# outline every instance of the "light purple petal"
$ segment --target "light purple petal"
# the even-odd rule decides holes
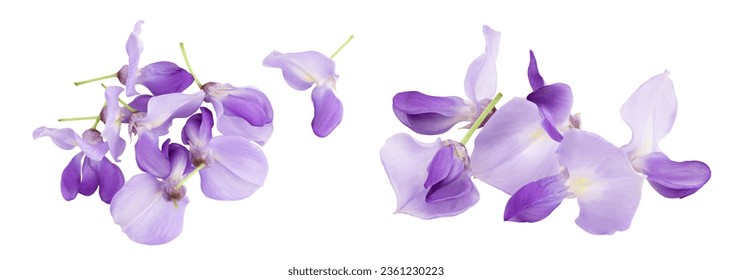
[[[311,87],[314,82],[318,86],[322,86],[326,84],[335,82],[337,78],[335,71],[335,62],[321,53],[311,51],[295,53],[281,53],[274,51],[264,59],[263,66],[278,68],[282,69],[283,75],[288,85],[297,90],[305,90]]]
[[[61,182],[61,192],[64,199],[68,201],[73,200],[77,196],[81,182],[81,169],[83,153],[79,153],[74,156],[64,169],[62,173]]]
[[[639,156],[646,155],[660,150],[658,146],[660,140],[668,134],[672,127],[675,119],[678,105],[672,81],[669,78],[669,71],[663,73],[653,77],[641,85],[629,98],[621,108],[621,117],[630,127],[632,131],[632,140],[622,148],[632,160]]]
[[[269,99],[260,91],[254,88],[246,87],[235,91],[220,99],[224,110],[224,114],[239,117],[250,123],[251,125],[260,127],[272,122],[273,120],[273,111]]]
[[[183,143],[197,147],[202,147],[208,144],[212,136],[213,119],[211,111],[204,107],[200,107],[201,113],[192,115],[187,121],[183,128],[181,138]]]
[[[91,159],[97,161],[102,159],[109,149],[108,143],[101,141],[101,137],[99,132],[95,130],[92,132],[98,135],[98,140],[94,142],[89,142],[85,141],[77,135],[78,139],[79,146],[81,150],[85,155]]]
[[[122,231],[133,241],[144,244],[154,245],[167,243],[175,238],[182,232],[184,213],[189,200],[186,196],[177,202],[177,209],[172,202],[169,202],[163,198],[162,183],[150,174],[140,174],[130,178],[111,200],[110,211],[115,223],[121,226]]]
[[[542,87],[536,90],[527,96],[527,100],[528,100],[536,104],[542,112],[544,112],[546,117],[550,118],[553,124],[558,125],[564,125],[568,120],[571,112],[573,101],[573,97],[571,89],[568,85],[560,83],[554,84]]]
[[[476,137],[473,151],[471,155],[471,168],[475,177],[509,194],[513,194],[524,185],[548,176],[556,175],[561,169],[555,153],[558,143],[550,138],[542,126],[542,118],[536,105],[522,98],[514,98],[499,109],[486,124]]]
[[[461,201],[461,196],[466,196],[470,197],[469,201],[472,201],[473,195],[477,195],[477,191],[469,175],[463,172],[464,166],[462,162],[456,163],[452,167],[461,166],[460,168],[451,169],[460,172],[453,180],[446,180],[437,185],[432,186],[427,192],[424,200],[429,204],[437,204],[443,202],[448,202],[452,200]],[[471,193],[475,191],[475,194]]]
[[[565,135],[557,150],[560,162],[566,167],[569,174],[569,178],[566,183],[568,192],[577,197],[581,213],[575,222],[586,231],[593,234],[612,234],[617,231],[623,231],[629,228],[634,215],[640,201],[643,177],[634,171],[625,154],[619,149],[597,135],[580,130],[569,130]]]
[[[455,96],[447,97],[439,97],[427,95],[416,91],[398,92],[393,99],[393,110],[398,119],[409,128],[418,133],[428,135],[434,135],[441,134],[447,131],[460,121],[468,121],[473,113],[471,105],[466,104],[463,99]]]
[[[150,133],[144,133],[139,135],[138,140],[135,145],[135,154],[137,165],[141,170],[151,174],[158,178],[167,178],[171,170],[170,163],[166,152],[161,151],[158,147],[158,138]]]
[[[194,94],[184,94],[180,93],[160,95],[150,98],[148,105],[148,110],[145,117],[135,123],[138,133],[142,133],[141,130],[150,130],[159,136],[167,134],[174,118],[187,118],[198,110],[202,102],[205,95],[202,90]]]
[[[34,139],[41,137],[47,136],[51,138],[54,143],[59,147],[65,150],[69,150],[79,145],[79,137],[73,130],[69,128],[56,129],[54,128],[40,127],[33,131],[33,135]]]
[[[655,190],[665,197],[670,198],[683,198],[696,192],[711,178],[711,170],[705,163],[698,161],[692,161],[676,162],[671,160],[664,154],[660,152],[655,152],[643,157],[636,159],[633,163],[638,171],[647,175],[647,180]]]
[[[530,63],[527,71],[529,82],[531,86],[533,91],[535,91],[540,88],[545,86],[545,83],[542,76],[540,74],[537,65],[535,57],[533,51],[530,50]]]
[[[182,180],[185,174],[190,173],[194,168],[191,163],[190,158],[190,154],[188,150],[183,146],[177,143],[173,143],[168,146],[167,154],[169,159],[170,166],[170,170],[169,179],[172,178],[175,180]]]
[[[174,63],[166,61],[160,61],[148,65],[142,68],[140,75],[137,80],[137,83],[141,84],[148,88],[153,95],[158,95],[172,93],[181,93],[193,83],[194,79],[192,75],[182,68],[181,68]]]
[[[126,44],[126,51],[129,57],[125,84],[126,92],[127,96],[133,96],[138,94],[134,87],[136,83],[138,69],[141,52],[143,51],[143,44],[138,35],[141,33],[141,26],[144,22],[141,20],[136,23],[136,24],[133,30],[130,35]]]
[[[442,141],[438,139],[432,143],[422,143],[415,140],[406,134],[396,134],[387,140],[380,152],[382,163],[391,183],[397,198],[397,208],[396,212],[408,214],[423,219],[431,219],[441,217],[453,216],[462,213],[476,203],[479,199],[479,194],[474,187],[455,199],[447,199],[432,203],[427,202],[428,190],[423,187],[428,175],[428,166],[435,155],[443,146]],[[456,184],[463,184],[468,182],[460,181]]]
[[[321,138],[327,136],[341,123],[343,115],[343,106],[340,100],[335,95],[332,88],[328,87],[315,87],[312,93],[311,97],[314,107],[314,116],[311,124],[314,134]]]
[[[108,86],[105,91],[106,106],[105,109],[106,111],[104,120],[105,126],[101,136],[108,141],[110,154],[115,161],[119,162],[119,156],[123,153],[127,143],[120,136],[121,124],[123,120],[123,115],[119,106],[118,101],[120,93],[123,91],[123,88],[115,86]]]
[[[225,115],[221,115],[218,117],[217,128],[222,134],[229,136],[240,136],[262,145],[266,144],[273,132],[273,125],[272,123],[259,127],[253,126],[241,118]]]
[[[556,175],[543,178],[535,182],[531,182],[520,189],[508,200],[504,213],[504,221],[523,222],[536,222],[542,220],[552,213],[561,203],[567,195],[566,191],[567,187],[564,184],[567,178],[561,175]]]
[[[149,101],[153,96],[151,95],[144,94],[142,95],[137,95],[128,105],[137,111],[141,112],[145,112],[149,111],[147,109]]]
[[[84,157],[82,165],[81,182],[80,187],[79,185],[78,193],[87,196],[92,195],[96,191],[99,184],[99,174],[97,174],[97,170],[96,161],[92,160],[87,157]]]
[[[467,72],[464,84],[465,91],[468,98],[476,104],[483,99],[490,98],[495,94],[497,86],[497,82],[496,61],[499,48],[500,38],[500,33],[487,26],[483,26],[483,32],[486,42],[485,53],[476,58],[470,65]]]
[[[238,200],[248,197],[254,193],[257,189],[263,185],[268,171],[268,166],[266,158],[261,148],[247,139],[239,136],[219,136],[211,139],[210,143],[206,148],[210,153],[210,158],[207,163],[207,166],[200,171],[202,192],[209,198],[220,200]]]
[[[99,176],[99,193],[101,200],[108,204],[110,203],[115,195],[122,187],[125,182],[125,178],[120,168],[105,157],[101,161],[96,163],[97,173]]]

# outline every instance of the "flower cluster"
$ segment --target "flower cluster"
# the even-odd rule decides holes
[[[668,198],[683,198],[699,190],[710,179],[711,171],[707,165],[699,161],[676,162],[669,159],[659,148],[659,142],[670,130],[676,115],[677,102],[668,71],[656,76],[642,85],[621,108],[621,117],[631,128],[633,135],[629,143],[619,148],[596,134],[581,129],[579,114],[572,115],[573,94],[569,86],[562,83],[546,84],[539,72],[534,52],[530,51],[528,78],[532,91],[525,98],[515,97],[497,109],[492,106],[501,97],[500,93],[491,101],[490,97],[496,90],[496,62],[500,33],[484,25],[483,32],[487,43],[485,52],[470,64],[465,81],[465,90],[468,98],[431,96],[416,91],[398,92],[392,100],[395,116],[411,130],[420,134],[439,135],[449,130],[456,124],[463,121],[471,122],[472,126],[461,142],[436,140],[433,144],[418,142],[406,134],[398,134],[387,140],[381,151],[381,159],[397,198],[397,211],[425,219],[458,215],[477,203],[479,196],[471,176],[511,195],[504,210],[504,220],[516,222],[537,222],[548,216],[566,198],[576,198],[581,209],[576,224],[587,232],[595,234],[610,234],[628,229],[639,203],[644,176],[656,191]],[[464,147],[478,127],[482,127],[474,142],[472,154]]]
[[[201,83],[193,73],[184,46],[180,45],[188,71],[169,61],[155,62],[140,68],[143,45],[140,37],[143,21],[138,21],[125,44],[129,61],[114,74],[75,83],[79,85],[110,78],[117,78],[122,86],[104,86],[104,103],[98,116],[62,119],[58,121],[95,120],[94,125],[80,135],[69,128],[37,128],[33,133],[34,138],[50,137],[57,146],[67,150],[79,147],[80,151],[73,157],[62,173],[61,190],[64,199],[71,200],[79,194],[90,196],[98,187],[101,200],[110,205],[111,215],[114,221],[131,240],[145,244],[164,244],[176,238],[182,231],[185,210],[189,202],[185,184],[194,174],[199,174],[201,191],[207,197],[217,200],[239,200],[249,197],[263,185],[268,173],[268,163],[261,146],[266,144],[273,132],[273,109],[267,96],[255,87],[237,87],[230,84],[213,82]],[[297,89],[304,89],[313,83],[317,84],[312,97],[317,111],[312,128],[318,136],[325,137],[341,122],[342,105],[335,95],[335,62],[319,53],[280,54],[275,52],[265,59],[265,65],[282,68],[287,82]],[[124,128],[134,146],[135,161],[142,172],[126,180],[122,170],[117,165],[127,146],[126,137],[120,136]],[[185,119],[178,143],[169,134],[175,119]],[[195,81],[196,89],[186,92]],[[215,135],[213,131],[214,123],[220,134]],[[96,129],[101,121],[104,125],[101,131]],[[124,96],[133,99],[126,103]]]

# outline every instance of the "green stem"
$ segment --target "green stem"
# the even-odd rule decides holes
[[[100,120],[101,119],[97,118],[94,123],[91,129],[96,130],[97,127],[100,121]]]
[[[332,59],[348,44],[354,37],[354,35],[350,35],[350,37],[334,52],[330,57],[330,59]]]
[[[97,81],[113,78],[117,77],[117,73],[112,73],[114,74],[111,74],[104,76],[91,79],[77,82],[74,83],[75,86],[77,86],[92,82]]]
[[[127,103],[120,98],[118,98],[119,103],[123,105],[124,107],[130,111],[130,112],[135,113],[137,112],[137,110],[133,108]]]
[[[195,168],[195,169],[183,178],[175,187],[175,189],[178,189],[183,186],[186,181],[192,177],[192,176],[205,167],[207,166],[205,165],[207,164],[203,163],[199,165]]]
[[[190,64],[183,42],[180,42],[179,45],[185,62],[189,72],[193,77],[198,87],[202,89],[203,87],[202,83],[199,81],[197,77],[194,73]]]
[[[57,120],[60,122],[71,121],[88,120],[98,120],[99,118],[98,114],[97,116],[80,117],[72,118],[61,118]]]
[[[493,109],[499,100],[503,97],[502,93],[499,92],[487,106],[478,118],[473,124],[470,129],[466,134],[461,141],[461,142],[465,146],[470,139],[475,131],[483,122],[487,116]]]

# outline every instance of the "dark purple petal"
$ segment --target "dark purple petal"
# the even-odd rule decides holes
[[[455,161],[458,161],[453,157],[454,151],[452,145],[448,145],[442,147],[435,155],[430,162],[427,168],[427,177],[424,183],[424,188],[428,188],[438,183],[447,177],[453,167]]]
[[[313,132],[319,137],[326,137],[339,125],[342,120],[343,114],[343,107],[341,102],[335,95],[333,91],[330,87],[315,87],[312,93],[311,97],[314,107],[314,117],[311,123]]]
[[[222,98],[221,102],[224,110],[224,114],[241,118],[245,120],[250,124],[254,126],[260,127],[272,122],[273,116],[270,102],[265,96],[256,94],[238,95],[234,95],[233,94]]]
[[[168,155],[170,166],[171,171],[169,177],[178,180],[182,179],[184,176],[184,174],[190,173],[194,168],[191,163],[189,151],[184,146],[174,143],[169,145],[168,151]]]
[[[462,172],[464,166],[462,162],[457,162],[454,166],[461,165],[460,172],[454,180],[445,180],[436,185],[431,187],[427,192],[425,199],[426,203],[437,203],[457,199],[465,195],[469,195],[469,193],[475,189],[475,187],[469,175]],[[453,168],[454,171],[459,169]]]
[[[140,76],[138,78],[137,83],[143,85],[148,88],[153,95],[158,95],[170,93],[180,93],[189,87],[193,83],[194,79],[192,75],[182,68],[179,67],[174,63],[166,61],[160,61],[148,65],[142,68]]]
[[[141,26],[144,22],[141,20],[136,23],[136,24],[133,30],[130,35],[126,44],[126,50],[129,58],[125,83],[126,92],[127,96],[133,96],[138,94],[134,87],[136,83],[138,67],[141,53],[143,50],[143,44],[139,37],[141,30]]]
[[[196,147],[201,147],[208,144],[212,136],[213,119],[211,111],[204,107],[200,107],[201,113],[195,114],[188,119],[182,131],[182,141],[186,144]]]
[[[443,133],[453,127],[456,123],[469,120],[472,113],[472,107],[466,103],[462,98],[456,97],[439,97],[427,95],[416,91],[398,92],[393,99],[393,110],[398,119],[409,128],[418,133],[428,135],[435,135]]]
[[[527,100],[528,100],[536,104],[542,112],[546,112],[551,118],[552,124],[561,125],[568,121],[571,112],[573,101],[573,97],[571,89],[568,85],[560,83],[554,84],[542,87],[536,90],[527,96]]]
[[[551,117],[546,117],[550,115],[549,114],[544,112],[540,112],[542,113],[542,117],[543,119],[541,125],[542,127],[545,131],[554,141],[561,142],[563,138],[561,132],[557,129],[556,125],[552,122]]]
[[[95,164],[98,169],[97,173],[99,176],[99,193],[101,200],[108,204],[110,204],[113,198],[117,192],[121,189],[125,182],[124,176],[120,168],[105,157],[99,162]]]
[[[166,178],[169,176],[171,169],[169,160],[167,154],[162,151],[158,146],[158,138],[150,133],[143,133],[139,135],[137,143],[135,145],[135,153],[137,165],[141,170],[151,174],[158,178]]]
[[[137,111],[142,112],[147,112],[148,105],[149,101],[153,96],[151,95],[143,94],[135,97],[128,105]]]
[[[81,182],[81,168],[83,153],[79,153],[73,157],[69,163],[64,169],[62,173],[61,182],[61,192],[64,199],[68,201],[73,200],[77,196],[78,192]]]
[[[545,177],[538,181],[529,183],[517,191],[508,201],[504,213],[504,221],[523,222],[536,222],[545,218],[553,212],[561,203],[567,195],[566,190],[567,188],[564,184],[568,176],[556,175],[555,176]]]
[[[500,33],[487,26],[483,26],[483,32],[486,43],[485,52],[473,61],[469,66],[464,83],[464,87],[467,97],[477,105],[482,99],[490,98],[495,94],[497,86],[496,62],[500,40]]]
[[[537,65],[535,57],[533,51],[530,50],[530,63],[528,69],[528,79],[533,91],[535,91],[540,88],[545,86],[545,83],[542,76],[540,74]]]
[[[80,186],[78,192],[86,196],[92,195],[96,191],[99,184],[99,174],[97,174],[96,161],[92,160],[88,157],[84,157],[82,167],[82,177]]]
[[[335,72],[335,62],[326,56],[317,52],[311,51],[296,53],[281,53],[274,51],[263,60],[263,65],[269,67],[273,67],[282,69],[283,75],[288,85],[297,90],[305,90],[311,87],[314,82],[318,87],[333,82],[337,79]]]
[[[660,152],[655,152],[636,160],[635,165],[640,167],[640,171],[648,176],[647,180],[655,190],[665,197],[670,198],[683,198],[694,193],[704,186],[711,176],[711,171],[706,163],[699,161],[692,161],[676,162],[671,160],[664,154]]]

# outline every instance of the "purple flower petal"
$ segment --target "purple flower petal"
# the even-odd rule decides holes
[[[193,171],[194,167],[191,163],[190,158],[190,154],[188,150],[183,146],[177,143],[173,143],[168,146],[168,150],[163,152],[166,152],[168,156],[171,171],[168,177],[178,180],[182,179],[184,175]]]
[[[272,122],[273,118],[273,113],[271,105],[267,97],[260,91],[255,88],[249,87],[235,87],[229,84],[212,83],[208,83],[204,85],[207,101],[212,103],[217,116],[217,127],[220,132],[225,135],[229,135],[242,136],[263,145],[267,142],[271,135],[273,130]],[[244,106],[251,111],[236,108],[241,103],[248,104]]]
[[[625,155],[622,151],[597,135],[580,130],[569,130],[565,135],[557,150],[560,162],[567,168],[569,175],[566,185],[570,188],[566,190],[578,199],[580,214],[576,221],[577,225],[586,231],[593,234],[610,234],[628,229],[640,201],[643,178],[640,174],[636,173]]]
[[[137,111],[141,112],[145,112],[149,111],[147,109],[149,101],[153,96],[151,95],[144,94],[142,95],[137,95],[128,105]]]
[[[81,169],[83,153],[79,153],[75,156],[74,156],[64,169],[62,173],[61,182],[61,192],[64,199],[68,201],[73,200],[77,196],[81,182]]]
[[[96,163],[97,170],[96,172],[99,176],[99,193],[101,200],[108,204],[110,204],[116,193],[121,189],[125,182],[124,176],[120,168],[105,157],[100,162]]]
[[[632,139],[629,144],[622,147],[632,161],[637,157],[660,151],[658,144],[662,138],[666,136],[672,128],[676,115],[678,105],[674,90],[673,84],[669,77],[669,71],[663,73],[653,77],[641,85],[629,98],[621,108],[621,117],[630,127],[632,131]]]
[[[273,113],[270,102],[266,96],[258,90],[250,88],[244,88],[243,91],[239,91],[234,94],[227,95],[221,99],[221,102],[224,110],[224,114],[239,117],[245,120],[249,123],[254,126],[260,127],[272,122],[273,118]]]
[[[380,152],[382,163],[388,176],[397,197],[397,208],[396,212],[408,214],[423,219],[430,219],[457,215],[465,211],[479,201],[479,194],[472,184],[463,180],[469,176],[461,176],[460,180],[452,181],[458,186],[453,186],[460,190],[462,186],[468,185],[468,191],[458,191],[464,194],[451,199],[439,199],[451,196],[451,188],[445,189],[445,194],[434,194],[437,202],[427,203],[427,197],[429,190],[424,188],[424,184],[428,176],[428,165],[443,146],[442,141],[438,140],[432,143],[423,143],[415,140],[406,134],[396,134],[387,140]]]
[[[531,101],[537,105],[541,111],[545,113],[545,117],[549,118],[554,125],[564,125],[568,120],[571,112],[573,101],[573,97],[572,92],[569,86],[561,83],[557,83],[539,88],[527,96],[527,100]]]
[[[78,140],[80,139],[76,133],[72,129],[68,128],[56,129],[54,128],[40,127],[33,131],[33,135],[34,139],[41,137],[47,136],[51,138],[54,143],[59,147],[65,150],[69,150],[74,148],[74,147],[78,146]]]
[[[165,178],[169,176],[171,169],[167,153],[158,148],[158,138],[150,133],[144,133],[139,135],[138,140],[135,145],[135,154],[137,165],[141,170],[151,174],[158,178]]]
[[[221,115],[218,117],[217,128],[222,134],[229,136],[240,136],[262,145],[266,144],[273,132],[273,124],[270,123],[260,127],[253,126],[241,118],[225,115]]]
[[[84,157],[82,165],[81,182],[77,192],[83,195],[88,196],[92,195],[97,189],[99,185],[99,175],[97,172],[96,161],[92,160],[87,157]]]
[[[393,110],[398,119],[405,125],[417,133],[428,135],[436,135],[441,134],[447,131],[459,122],[469,120],[472,114],[472,106],[465,103],[463,99],[455,96],[447,97],[439,97],[427,95],[416,91],[398,92],[393,99]]]
[[[551,139],[542,126],[542,118],[536,105],[522,98],[514,98],[504,105],[495,113],[478,134],[475,140],[475,146],[471,155],[471,168],[475,177],[509,194],[513,194],[524,185],[548,176],[556,175],[561,169],[555,153],[556,149],[559,144]]]
[[[140,75],[137,80],[137,83],[141,84],[148,88],[153,95],[158,95],[172,93],[180,93],[189,87],[193,83],[194,79],[192,75],[182,68],[179,67],[174,63],[166,61],[160,61],[148,65],[142,68]]]
[[[263,66],[278,68],[282,69],[283,75],[288,85],[297,90],[305,90],[311,87],[314,82],[318,86],[322,86],[328,83],[333,83],[337,78],[335,71],[335,62],[321,53],[311,51],[296,53],[281,53],[274,51],[264,59]]]
[[[150,174],[140,174],[131,178],[111,200],[110,211],[115,223],[121,226],[122,231],[132,240],[139,243],[154,245],[167,243],[177,237],[182,231],[185,208],[189,202],[188,198],[184,197],[177,202],[177,209],[172,202],[164,200],[162,188],[164,183],[159,181]]]
[[[556,175],[543,178],[535,182],[531,182],[520,189],[512,196],[507,203],[504,213],[504,221],[523,222],[536,222],[542,220],[552,213],[561,203],[567,195],[566,191],[567,187],[564,184],[567,178],[561,175]]]
[[[136,121],[134,125],[138,133],[142,133],[143,129],[153,131],[155,135],[159,136],[167,134],[174,118],[186,118],[196,112],[203,101],[205,95],[202,90],[194,94],[184,94],[180,93],[159,95],[150,98],[148,105],[148,110],[146,116],[140,120]]]
[[[465,91],[470,100],[477,104],[483,99],[490,98],[495,94],[497,86],[496,61],[499,48],[500,38],[500,33],[487,26],[483,26],[483,32],[486,42],[485,53],[476,58],[470,65],[467,72],[464,84]]]
[[[530,63],[527,71],[529,82],[531,86],[533,91],[535,91],[540,88],[545,86],[545,83],[542,76],[540,74],[537,65],[535,57],[533,51],[530,50]]]
[[[451,171],[454,166],[461,166],[454,163],[459,162],[453,157],[454,151],[452,144],[441,148],[437,152],[429,163],[427,170],[428,174],[423,186],[424,188],[428,188],[438,183],[443,180],[450,175]]]
[[[472,197],[471,191],[477,193],[475,186],[467,173],[463,173],[461,167],[455,179],[450,181],[444,181],[439,184],[432,187],[428,190],[424,200],[428,203],[433,204],[443,202],[448,202],[452,200],[460,200],[461,197],[466,195]],[[462,166],[462,162],[458,163]]]
[[[105,110],[106,110],[104,122],[105,123],[105,127],[102,133],[103,138],[107,140],[109,145],[109,150],[111,155],[115,161],[119,162],[119,156],[123,153],[127,143],[120,136],[121,124],[123,120],[123,115],[118,104],[119,95],[123,90],[123,88],[115,86],[106,87],[105,93],[106,105]]]
[[[210,110],[204,107],[200,107],[201,113],[192,115],[187,121],[183,128],[181,136],[183,143],[193,146],[203,146],[207,145],[212,137],[213,118]]]
[[[314,116],[311,124],[314,134],[321,138],[327,136],[339,125],[342,120],[343,114],[343,106],[340,100],[335,95],[332,88],[328,87],[321,87],[319,86],[314,88],[311,97],[314,107]]]
[[[655,190],[665,197],[670,198],[683,198],[696,192],[711,178],[711,170],[705,163],[698,161],[692,161],[676,162],[671,160],[664,154],[660,152],[655,152],[643,157],[636,159],[633,163],[637,170],[647,175],[647,180]]]
[[[125,84],[126,92],[127,96],[133,96],[138,94],[134,87],[136,83],[138,67],[141,53],[143,50],[143,44],[138,35],[141,33],[141,26],[144,22],[141,20],[136,23],[136,24],[133,30],[130,35],[126,44],[126,50],[129,58],[128,63],[126,79]]]
[[[210,143],[206,148],[210,153],[210,159],[206,162],[207,166],[200,171],[202,191],[207,197],[218,200],[239,200],[248,197],[254,193],[257,189],[263,185],[268,171],[268,166],[266,158],[261,148],[247,139],[239,136],[219,136],[211,139]]]

